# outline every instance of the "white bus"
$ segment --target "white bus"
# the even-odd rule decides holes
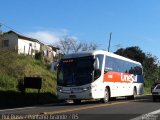
[[[143,84],[144,82],[142,66],[140,63],[124,57],[115,54],[100,50],[96,50],[92,52],[87,52],[77,53],[65,55],[63,57],[60,61],[58,66],[57,81],[57,96],[59,100],[73,100],[74,103],[80,103],[82,99],[83,100],[90,99],[99,99],[106,103],[107,102],[112,98],[120,97],[121,96],[125,96],[129,99],[134,99],[136,95],[144,94],[143,93]]]

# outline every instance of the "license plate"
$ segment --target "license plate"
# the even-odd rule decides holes
[[[69,98],[76,98],[76,95],[70,95]]]

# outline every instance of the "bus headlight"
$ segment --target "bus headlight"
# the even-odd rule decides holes
[[[62,92],[62,88],[61,87],[57,87],[57,91],[60,92]]]
[[[86,91],[91,89],[90,85],[89,87],[83,88],[83,91]]]

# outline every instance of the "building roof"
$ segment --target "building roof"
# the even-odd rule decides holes
[[[30,41],[39,43],[40,44],[44,44],[39,41],[39,40],[26,36],[23,35],[11,30],[12,31],[5,32],[6,35],[6,33],[10,34],[8,33],[13,33],[17,35],[19,39],[20,38],[25,39]]]
[[[58,47],[56,47],[52,45],[46,45],[52,48],[54,50],[60,50],[60,48]]]

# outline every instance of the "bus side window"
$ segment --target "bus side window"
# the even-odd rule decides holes
[[[108,72],[113,70],[113,61],[111,57],[106,56],[105,64],[104,73]]]

